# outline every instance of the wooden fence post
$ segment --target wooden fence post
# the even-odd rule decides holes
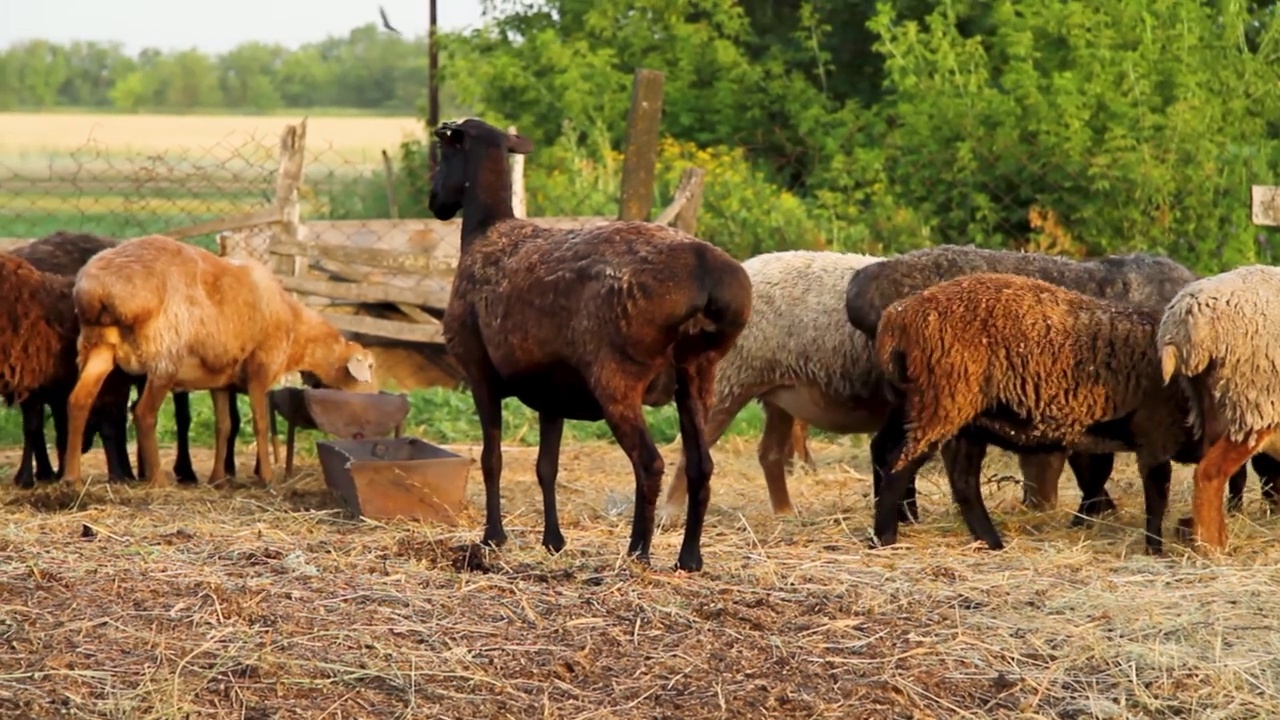
[[[396,197],[394,168],[393,163],[387,151],[384,148],[381,152],[384,168],[384,182],[386,195],[387,195],[389,215],[391,219],[398,219],[398,206]]]
[[[705,182],[705,171],[700,168],[695,167],[686,170],[682,182],[683,186],[687,178],[688,197],[684,204],[676,215],[673,224],[677,229],[696,236],[698,215],[702,201]]]
[[[511,186],[511,197],[513,213],[516,218],[527,218],[527,198],[525,186],[525,155],[513,153],[508,155],[510,162]],[[509,126],[508,132],[515,135],[518,131],[516,126]]]
[[[287,125],[282,134],[280,144],[280,163],[276,181],[275,206],[280,213],[280,221],[275,227],[274,240],[281,242],[300,242],[300,204],[298,198],[298,192],[302,179],[304,161],[307,118],[305,117],[296,125]],[[292,268],[282,268],[278,270],[294,276],[302,275],[303,261],[295,256]]]
[[[654,203],[655,175],[662,108],[664,74],[658,71],[640,68],[635,71],[631,104],[628,116],[627,138],[622,173],[619,220],[648,220]]]

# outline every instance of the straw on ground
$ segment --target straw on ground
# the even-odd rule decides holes
[[[1267,518],[1251,482],[1247,517],[1233,520],[1231,554],[1213,561],[1196,558],[1173,545],[1166,560],[1141,555],[1141,491],[1125,454],[1111,483],[1123,513],[1091,530],[1068,530],[1066,510],[1040,515],[1017,512],[1007,456],[990,462],[985,487],[1010,547],[999,554],[974,548],[950,506],[945,482],[933,465],[920,475],[923,527],[905,527],[900,546],[873,551],[865,545],[871,510],[865,455],[846,446],[815,443],[816,472],[798,471],[792,487],[800,518],[773,517],[752,448],[732,438],[719,445],[702,576],[672,573],[680,528],[663,528],[655,539],[654,570],[641,570],[624,560],[633,489],[627,460],[614,445],[593,444],[567,448],[561,467],[561,503],[568,549],[552,558],[540,549],[540,497],[533,476],[534,448],[509,448],[504,487],[511,544],[498,554],[478,550],[482,504],[478,467],[471,473],[470,507],[459,528],[349,521],[338,513],[314,470],[284,485],[278,494],[249,489],[148,491],[96,483],[81,498],[58,486],[29,493],[0,489],[9,523],[0,533],[0,714],[17,717],[169,718],[195,716],[310,718],[495,717],[616,718],[869,717],[974,718],[1271,717],[1280,715],[1280,623],[1273,608],[1280,589],[1275,521]],[[1187,509],[1188,471],[1175,474],[1175,514]],[[663,449],[672,468],[679,444]]]

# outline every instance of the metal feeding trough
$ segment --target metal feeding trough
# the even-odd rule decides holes
[[[296,429],[316,429],[341,439],[357,439],[393,436],[397,438],[402,434],[402,425],[409,411],[409,404],[406,395],[385,392],[365,393],[326,389],[291,387],[284,387],[268,391],[268,403],[272,419],[271,426],[272,445],[276,446],[275,418],[277,414],[285,419],[287,427],[285,477],[292,475]]]
[[[317,447],[326,484],[340,499],[351,516],[381,519],[406,518],[456,525],[458,513],[462,510],[471,460],[438,446],[414,437],[399,437],[392,439],[333,440],[317,442]]]

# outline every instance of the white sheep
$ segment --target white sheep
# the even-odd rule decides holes
[[[68,437],[81,437],[87,413],[106,375],[117,365],[128,374],[148,376],[135,408],[139,453],[150,486],[163,482],[156,436],[156,414],[170,390],[212,390],[216,415],[215,459],[209,482],[216,483],[225,476],[224,455],[229,434],[230,387],[245,387],[251,404],[260,479],[269,484],[273,477],[269,455],[266,390],[285,373],[296,369],[313,373],[326,387],[372,392],[375,362],[370,351],[347,339],[318,313],[293,297],[261,262],[224,259],[206,250],[156,234],[127,241],[92,257],[77,274],[73,297],[81,325],[78,346],[80,376],[68,402]],[[82,481],[78,454],[69,452],[64,475],[79,487]]]
[[[1194,397],[1192,423],[1203,436],[1205,452],[1194,472],[1193,516],[1179,520],[1180,531],[1190,531],[1200,543],[1216,551],[1224,548],[1228,538],[1222,510],[1223,489],[1228,480],[1256,452],[1280,459],[1280,340],[1280,268],[1252,264],[1196,281],[1183,288],[1166,306],[1156,337],[1164,383],[1179,375],[1189,379]]]

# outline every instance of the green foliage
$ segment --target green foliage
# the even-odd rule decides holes
[[[496,19],[474,33],[450,37],[445,80],[463,103],[491,121],[516,124],[539,145],[526,166],[531,214],[613,214],[630,76],[635,66],[662,69],[666,75],[659,205],[666,201],[684,163],[712,166],[699,233],[740,257],[769,250],[812,246],[887,254],[943,242],[1032,249],[1079,256],[1138,250],[1166,253],[1205,273],[1272,258],[1271,233],[1250,225],[1247,186],[1280,175],[1280,73],[1273,4],[1184,0],[1104,0],[1093,3],[910,0],[825,4],[802,0],[773,3],[690,0],[599,1],[553,0],[539,6],[508,0],[496,3]]]
[[[137,112],[149,110],[191,111],[225,107],[266,113],[277,109],[333,106],[405,113],[418,109],[427,79],[425,38],[410,39],[382,31],[372,23],[354,29],[346,37],[332,37],[291,50],[271,43],[245,42],[217,58],[193,49],[165,52],[148,48],[131,58],[117,42],[76,42],[63,46],[42,39],[19,42],[0,52],[0,109],[71,107]],[[442,102],[447,109],[455,106],[448,90],[442,90]]]

